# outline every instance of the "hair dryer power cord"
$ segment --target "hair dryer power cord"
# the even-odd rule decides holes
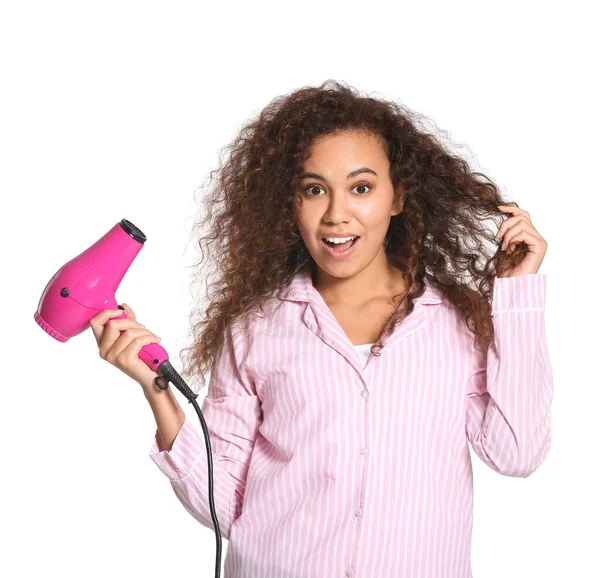
[[[197,395],[189,387],[177,372],[167,359],[157,369],[163,374],[155,378],[155,385],[162,390],[166,390],[171,381],[193,406],[199,418],[204,435],[208,462],[208,491],[210,510],[216,536],[216,557],[215,578],[220,578],[221,554],[221,535],[214,504],[213,483],[213,470],[212,453],[209,434],[204,418],[196,401]]]

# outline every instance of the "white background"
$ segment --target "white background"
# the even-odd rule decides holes
[[[549,245],[540,273],[547,274],[547,332],[554,373],[553,444],[546,462],[528,479],[496,475],[473,454],[475,504],[472,558],[474,578],[600,576],[597,487],[599,377],[595,365],[598,358],[598,148],[597,25],[588,2],[361,2],[241,3],[161,2],[21,2],[4,2],[0,11],[1,82],[0,151],[3,353],[0,413],[2,464],[0,574],[7,577],[56,576],[214,576],[215,532],[197,523],[180,505],[167,480],[147,455],[156,429],[152,413],[137,383],[100,358],[91,329],[63,344],[50,338],[32,319],[44,287],[58,268],[95,242],[122,218],[130,219],[149,239],[116,292],[117,303],[130,303],[140,321],[162,338],[176,369],[180,369],[179,351],[190,342],[191,268],[199,256],[190,230],[200,205],[195,191],[217,165],[219,150],[234,137],[239,127],[276,96],[332,78],[383,97],[396,99],[430,118],[470,155],[474,166],[494,179],[508,198],[530,212],[534,224]],[[175,393],[200,432],[198,417],[182,395]]]

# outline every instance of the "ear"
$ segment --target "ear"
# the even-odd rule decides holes
[[[405,191],[403,185],[398,185],[394,192],[394,197],[392,206],[391,211],[391,216],[395,216],[401,213],[403,209]]]

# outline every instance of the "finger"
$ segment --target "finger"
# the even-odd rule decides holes
[[[515,237],[519,235],[523,229],[525,225],[525,221],[521,220],[520,219],[519,223],[515,224],[506,231],[503,236],[503,241],[500,247],[500,250],[505,250],[509,245],[515,241]]]
[[[528,251],[542,256],[545,254],[547,247],[547,242],[543,238],[528,231],[523,231],[514,241],[517,243],[522,241],[526,243]],[[511,254],[516,249],[516,245],[509,247],[505,254]]]
[[[133,311],[130,306],[125,303],[120,304],[124,307],[124,310],[126,314],[129,319],[137,320],[137,319],[134,312]]]
[[[521,224],[513,226],[506,234],[499,250],[504,250],[508,247],[516,243],[523,241],[527,235],[531,235],[532,238],[537,238],[536,244],[543,240],[542,238],[536,230],[525,222],[522,221]]]
[[[139,337],[150,336],[155,337],[157,336],[148,330],[148,329],[137,327],[126,329],[116,340],[111,341],[107,340],[102,342],[100,348],[100,356],[112,363],[116,360],[120,353],[134,340]]]
[[[144,331],[148,331],[135,321],[130,319],[117,319],[115,320],[109,320],[100,337],[98,343],[101,357],[105,358],[105,356],[110,350],[115,342],[120,339],[121,335],[128,331],[136,329]]]
[[[526,222],[533,227],[533,223],[523,215],[518,215],[516,216],[507,218],[500,226],[496,235],[496,239],[503,238],[507,230],[513,227],[518,223],[522,221]]]
[[[104,335],[117,338],[121,332],[123,332],[129,329],[137,328],[145,326],[132,319],[123,318],[125,319],[113,319],[108,321],[104,328]]]
[[[510,204],[506,205],[499,205],[496,207],[502,211],[502,212],[506,212],[511,213],[516,215],[519,214],[526,216],[527,218],[531,218],[529,212],[525,211],[526,210],[520,208],[515,204],[513,205]]]
[[[118,355],[118,362],[129,365],[133,365],[133,361],[137,358],[140,351],[144,346],[153,343],[157,343],[161,341],[161,338],[153,334],[148,335],[139,336],[132,340]]]
[[[518,213],[521,209],[519,208],[517,203],[512,203],[514,204],[505,204],[497,205],[497,209],[498,208],[503,211],[513,212]]]
[[[123,314],[123,311],[119,309],[113,310],[109,309],[102,311],[90,319],[89,324],[98,343],[102,336],[105,329],[105,324],[111,319],[119,317]]]

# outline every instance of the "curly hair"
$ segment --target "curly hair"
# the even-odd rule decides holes
[[[188,379],[199,376],[205,386],[205,371],[211,368],[229,323],[262,309],[268,298],[277,301],[301,267],[314,262],[299,233],[293,210],[297,183],[312,142],[321,135],[360,131],[379,136],[389,160],[392,186],[401,185],[404,192],[403,211],[391,218],[384,245],[389,262],[400,269],[409,291],[384,330],[380,340],[413,311],[413,300],[423,294],[425,276],[457,310],[474,336],[475,347],[487,347],[494,337],[491,306],[494,277],[519,263],[527,253],[526,243],[519,243],[510,255],[500,250],[493,237],[505,215],[496,207],[510,203],[503,199],[498,188],[487,176],[475,171],[438,136],[426,128],[425,117],[396,102],[364,95],[345,83],[329,79],[317,87],[304,87],[272,100],[255,119],[245,125],[226,149],[230,154],[202,189],[215,182],[203,199],[205,218],[195,223],[194,231],[209,228],[199,240],[202,264],[206,252],[209,271],[195,270],[205,276],[205,316],[199,308],[191,313],[194,343],[181,352],[191,353],[182,373]],[[484,226],[487,218],[495,224],[491,229]]]

